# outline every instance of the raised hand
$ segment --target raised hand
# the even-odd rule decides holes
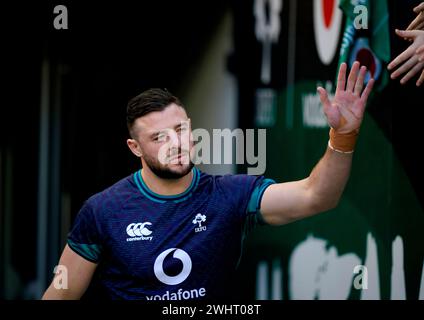
[[[360,67],[360,63],[355,61],[350,72],[346,84],[346,73],[347,67],[346,63],[342,63],[339,70],[337,87],[334,99],[330,101],[326,90],[321,87],[317,88],[323,108],[329,124],[338,134],[347,134],[355,131],[358,132],[362,121],[367,100],[374,84],[374,79],[370,79],[364,90],[364,81],[367,70],[365,66]]]
[[[406,30],[424,30],[424,1],[413,9],[413,10],[417,15],[417,16],[410,24],[407,28]]]
[[[396,57],[393,61],[389,63],[388,68],[389,71],[393,70],[395,67],[399,66],[400,67],[391,74],[391,78],[394,79],[407,72],[406,74],[400,81],[401,84],[404,84],[421,71],[421,77],[417,80],[416,85],[419,86],[424,82],[424,58],[423,60],[424,52],[424,30],[414,30],[410,31],[396,30],[396,34],[399,36],[413,41],[411,45],[404,51]]]

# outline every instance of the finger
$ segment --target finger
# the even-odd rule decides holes
[[[422,45],[421,46],[417,48],[416,52],[417,54],[424,53],[424,44]]]
[[[327,92],[324,88],[320,87],[318,87],[317,90],[318,91],[320,96],[320,100],[323,106],[325,114],[331,107],[331,103],[328,96]]]
[[[403,30],[395,29],[396,34],[401,37],[406,38],[414,38],[418,36],[420,32],[420,30]]]
[[[424,30],[424,16],[423,14],[423,18],[421,22],[421,23],[418,24],[415,29],[418,30],[422,30],[420,31]]]
[[[407,29],[407,31],[416,30],[420,30],[421,29],[420,27],[422,24],[424,20],[424,13],[420,13],[410,24]],[[408,29],[409,27],[409,30]]]
[[[364,66],[362,66],[359,72],[359,75],[357,80],[355,86],[354,94],[358,96],[360,96],[361,93],[363,88],[365,76],[367,71],[367,68]]]
[[[416,17],[408,26],[406,29],[406,31],[416,30],[417,29],[416,26],[418,25],[419,21],[418,22],[418,17]],[[405,38],[404,38],[405,40],[407,39]]]
[[[328,122],[332,127],[337,126],[340,120],[340,116],[339,116],[338,112],[334,112],[337,111],[333,109],[336,108],[332,106],[330,101],[328,97],[327,91],[321,87],[318,87],[317,89],[320,95],[320,99],[323,106],[323,110],[324,112],[327,117]]]
[[[416,83],[417,86],[420,86],[424,81],[424,70],[423,70],[419,78]]]
[[[417,55],[418,56],[418,60],[419,62],[423,62],[424,60],[424,50],[422,53]]]
[[[338,80],[337,85],[336,92],[340,91],[344,91],[345,90],[346,76],[347,63],[342,63],[339,70],[338,76]]]
[[[413,67],[412,67],[406,75],[402,78],[400,82],[401,84],[405,84],[407,82],[421,70],[424,63],[418,63]]]
[[[402,74],[408,71],[412,68],[418,63],[418,59],[416,56],[412,56],[409,60],[404,63],[395,71],[391,74],[391,78],[394,79],[401,75]]]
[[[406,60],[408,59],[414,54],[415,50],[412,46],[410,46],[403,52],[396,57],[388,66],[388,70],[392,70],[395,67],[402,63]]]
[[[353,65],[349,74],[348,80],[346,88],[346,91],[351,92],[353,92],[358,75],[359,67],[360,63],[357,61],[355,61]]]
[[[364,106],[366,106],[365,105],[370,94],[374,85],[375,81],[373,78],[369,80],[367,85],[364,90],[361,97],[361,100]]]
[[[414,12],[418,14],[419,13],[422,11],[424,11],[424,2],[421,2],[419,5],[414,8],[413,9]]]

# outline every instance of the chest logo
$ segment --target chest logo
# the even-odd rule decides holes
[[[128,241],[138,241],[142,240],[146,241],[151,241],[153,237],[152,235],[151,237],[152,231],[147,228],[147,226],[149,226],[153,224],[149,222],[145,222],[143,223],[132,223],[127,226],[126,231],[127,235],[131,237],[126,239]]]
[[[156,259],[154,265],[154,273],[158,280],[165,284],[170,285],[176,285],[182,283],[190,274],[192,267],[192,262],[190,257],[184,250],[176,248],[170,248],[161,253]],[[175,269],[175,259],[178,259],[182,264],[182,270],[178,274],[171,276],[165,273],[164,268],[164,262],[167,257],[172,252],[174,252],[172,256],[174,259],[170,265],[167,265],[168,269]]]
[[[199,226],[195,227],[195,231],[196,233],[199,232],[206,231],[207,227],[204,225],[202,225],[202,223],[205,224],[206,222],[206,215],[202,215],[201,213],[197,213],[195,217],[192,222],[194,224]]]

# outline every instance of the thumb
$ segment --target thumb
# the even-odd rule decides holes
[[[324,108],[324,112],[327,113],[327,111],[331,108],[331,104],[329,99],[327,91],[323,88],[322,87],[318,87],[317,90],[319,92],[320,98],[321,103],[322,103]]]
[[[325,115],[326,115],[328,122],[331,127],[338,127],[338,126],[340,119],[340,113],[338,110],[337,106],[333,106],[330,101],[328,95],[327,91],[323,88],[318,86],[317,91],[318,91],[320,95],[320,99],[323,106],[323,110]]]

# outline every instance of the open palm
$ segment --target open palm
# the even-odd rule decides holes
[[[323,105],[323,109],[329,124],[338,134],[346,134],[355,131],[359,131],[363,116],[367,100],[374,84],[374,79],[370,79],[367,85],[363,91],[365,75],[367,70],[365,66],[360,67],[360,63],[355,60],[346,83],[346,71],[347,67],[346,63],[342,63],[339,70],[337,87],[334,99],[330,102],[327,91],[323,88],[319,86],[317,89],[320,95],[320,100]]]

